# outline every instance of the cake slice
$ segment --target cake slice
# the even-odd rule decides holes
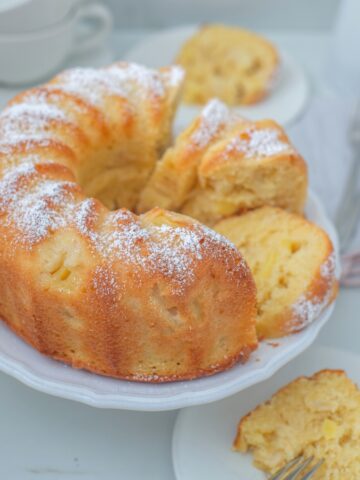
[[[335,297],[337,290],[337,282],[335,276],[335,255],[331,241],[326,233],[319,227],[299,215],[274,207],[264,207],[221,221],[213,228],[233,242],[243,255],[253,274],[257,288],[258,311],[257,316],[257,331],[260,339],[281,337],[301,330],[318,317],[321,312]]]
[[[137,209],[141,213],[155,206],[178,211],[194,218],[211,227],[223,218],[266,205],[273,205],[298,213],[303,211],[307,193],[307,168],[305,162],[292,145],[281,126],[271,120],[262,120],[254,122],[235,116],[221,101],[213,100],[205,107],[203,111],[176,140],[174,146],[167,150],[156,166],[141,194]]]
[[[276,49],[269,41],[255,33],[242,29],[223,25],[209,24],[202,27],[184,43],[176,60],[186,71],[184,102],[192,104],[203,104],[212,97],[218,97],[230,105],[253,104],[263,99],[270,92],[279,64],[279,57]]]
[[[341,370],[323,370],[308,378],[302,377],[294,381],[279,391],[267,402],[259,406],[240,421],[234,443],[234,449],[240,452],[252,451],[255,466],[270,474],[274,473],[292,459],[300,455],[307,457],[312,456],[317,460],[324,459],[324,464],[315,476],[313,480],[359,480],[360,476],[360,392],[356,385]]]
[[[198,168],[205,153],[217,140],[223,137],[224,133],[232,128],[238,128],[247,121],[231,113],[227,106],[215,99],[208,103],[201,113],[177,138],[174,146],[168,149],[156,166],[149,180],[140,195],[138,206],[138,212],[145,212],[154,206],[179,211],[198,182]]]

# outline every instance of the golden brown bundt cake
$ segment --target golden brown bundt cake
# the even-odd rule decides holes
[[[119,63],[103,69],[76,69],[61,74],[48,84],[17,96],[0,115],[0,315],[13,330],[41,352],[77,367],[124,379],[157,382],[188,379],[211,374],[229,367],[238,360],[245,361],[257,344],[255,327],[256,297],[253,278],[241,255],[233,245],[224,238],[190,218],[158,209],[137,217],[125,208],[111,211],[107,208],[133,207],[157,157],[169,140],[170,126],[181,85],[181,74],[176,67],[155,71],[131,64]]]
[[[182,71],[178,67],[164,68],[157,71],[147,69],[139,65],[119,62],[103,69],[74,69],[63,72],[46,85],[26,91],[13,99],[1,118],[2,129],[1,134],[5,142],[32,141],[36,135],[41,137],[42,145],[47,142],[58,145],[58,149],[69,149],[64,157],[69,158],[69,150],[73,155],[70,165],[85,194],[100,199],[108,208],[113,209],[121,207],[132,208],[136,205],[139,193],[153,168],[159,156],[168,145],[171,139],[172,121],[180,95],[183,77]]]
[[[318,226],[308,221],[304,217],[273,207],[263,207],[247,213],[221,221],[213,228],[233,242],[245,258],[253,274],[257,288],[258,311],[257,316],[257,333],[260,338],[273,338],[291,334],[303,329],[318,317],[321,312],[334,298],[337,292],[337,281],[335,275],[335,255],[331,241],[326,233]]]
[[[243,211],[267,205],[272,205],[284,208],[290,211],[302,213],[307,194],[307,168],[303,159],[294,149],[282,128],[272,120],[264,120],[253,122],[234,116],[222,102],[213,99],[205,108],[199,117],[177,138],[174,146],[168,149],[156,166],[140,197],[138,211],[143,212],[155,205],[181,212],[211,226],[221,219]]]
[[[313,478],[317,480],[358,480],[360,476],[360,392],[356,385],[347,377],[345,372],[334,370],[323,370],[308,378],[302,377],[285,386],[267,402],[259,406],[240,421],[234,444],[234,449],[243,452],[251,451],[254,456],[254,465],[270,474],[274,473],[288,462],[300,455],[307,457],[313,456],[317,460],[324,460],[324,464]]]
[[[266,39],[254,33],[238,28],[221,25],[213,25],[209,24],[202,27],[184,43],[175,61],[184,68],[186,72],[184,95],[184,102],[192,104],[204,104],[213,97],[217,97],[230,105],[251,104],[258,102],[268,94],[272,87],[279,64],[279,58],[275,47]]]

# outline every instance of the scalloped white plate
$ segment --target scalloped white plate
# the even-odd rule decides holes
[[[173,464],[177,480],[265,480],[265,475],[252,465],[252,456],[248,454],[242,454],[232,451],[232,443],[236,432],[236,428],[239,420],[258,405],[269,399],[276,391],[296,378],[303,375],[310,375],[320,370],[329,368],[345,370],[351,379],[360,385],[360,359],[358,355],[333,348],[314,346],[307,353],[284,368],[269,380],[246,391],[202,408],[188,408],[181,411],[177,418],[174,429],[172,447]]]
[[[263,342],[244,366],[240,364],[227,371],[205,378],[189,381],[161,384],[153,384],[137,383],[113,379],[75,369],[53,360],[41,354],[18,338],[4,323],[0,321],[0,370],[16,378],[30,387],[49,394],[85,403],[96,407],[125,409],[143,411],[154,411],[169,410],[212,402],[223,398],[245,389],[270,377],[280,368],[298,355],[311,345],[333,311],[334,305],[330,305],[305,331],[276,341],[278,345],[275,349],[270,343]],[[319,201],[314,195],[310,193],[306,209],[307,217],[327,231],[332,239],[338,253],[338,242],[336,233],[323,208]]]
[[[309,85],[303,70],[288,53],[280,51],[281,65],[274,87],[269,96],[258,103],[250,106],[240,107],[236,109],[243,116],[253,120],[265,118],[271,118],[284,125],[290,124],[302,111],[306,104],[309,94]],[[160,31],[147,37],[127,52],[124,58],[128,61],[139,63],[149,67],[156,68],[174,63],[177,54],[184,42],[197,31],[199,25],[188,25]],[[200,111],[201,107],[182,104],[178,109],[174,125],[177,132],[185,128]]]

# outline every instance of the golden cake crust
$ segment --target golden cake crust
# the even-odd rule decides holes
[[[129,211],[138,202],[138,195],[157,159],[169,141],[171,122],[181,86],[181,73],[176,67],[152,71],[136,65],[120,63],[103,69],[78,69],[65,72],[46,85],[26,92],[15,98],[0,115],[0,315],[15,332],[42,353],[80,368],[119,378],[149,382],[159,382],[188,379],[213,374],[247,358],[257,346],[255,326],[256,298],[253,278],[245,262],[234,246],[224,238],[190,218],[156,208],[138,217]]]

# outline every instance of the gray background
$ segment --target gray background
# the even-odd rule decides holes
[[[111,9],[113,13],[115,26],[119,28],[150,28],[163,27],[187,23],[194,23],[210,21],[220,21],[229,22],[252,28],[267,29],[290,29],[300,30],[309,29],[326,30],[332,27],[340,0],[103,0]]]

